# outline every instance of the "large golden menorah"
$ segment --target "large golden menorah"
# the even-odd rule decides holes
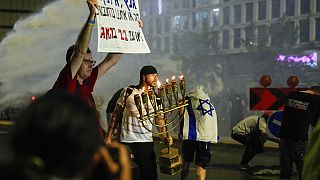
[[[159,81],[157,91],[153,88],[150,88],[144,91],[141,95],[137,94],[133,97],[137,108],[139,112],[139,121],[148,121],[154,126],[158,128],[164,128],[166,131],[158,132],[153,132],[152,130],[145,128],[155,134],[165,134],[169,137],[168,133],[173,130],[179,125],[182,118],[179,114],[179,110],[182,115],[185,109],[189,102],[185,100],[186,90],[186,82],[182,74],[179,78],[178,84],[174,75],[170,81],[167,79],[165,84],[163,86]],[[159,160],[160,168],[160,172],[167,174],[174,175],[182,169],[182,162],[181,155],[178,154],[178,148],[173,148],[168,146],[167,148],[161,150],[161,154]],[[164,125],[158,125],[151,120],[154,118],[164,119],[165,123]],[[168,128],[170,124],[172,128]]]
[[[178,84],[173,75],[171,82],[169,82],[168,78],[163,86],[159,81],[158,84],[157,93],[155,88],[150,88],[142,92],[141,97],[138,93],[134,97],[135,104],[139,112],[139,121],[149,121],[156,127],[160,128],[167,127],[175,121],[179,116],[172,117],[174,111],[183,108],[188,105],[187,101],[185,100],[186,86],[186,82],[182,74],[179,78],[179,89]],[[152,118],[156,118],[160,117],[166,120],[165,125],[158,125],[151,121]],[[181,118],[179,118],[179,122],[174,126],[172,128],[168,129],[164,132],[152,132],[158,134],[165,134],[173,130],[180,122]],[[167,123],[168,120],[172,120],[171,121]],[[180,88],[180,93],[178,92]]]

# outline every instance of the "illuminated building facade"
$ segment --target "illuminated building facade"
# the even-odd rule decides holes
[[[290,27],[297,30],[298,37],[296,43],[297,47],[302,47],[311,42],[318,42],[320,39],[320,0],[140,0],[140,6],[142,13],[142,18],[145,23],[144,32],[148,38],[151,49],[171,50],[172,40],[172,33],[182,30],[201,31],[205,28],[212,31],[219,31],[220,37],[220,45],[224,52],[229,53],[236,53],[245,51],[245,45],[260,45],[271,46],[279,34],[274,34],[273,29],[277,26],[280,18],[286,16]],[[253,24],[256,27],[254,31],[255,38],[250,37],[249,27]],[[266,32],[267,28],[271,33]]]

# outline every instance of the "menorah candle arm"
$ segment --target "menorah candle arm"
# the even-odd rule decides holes
[[[166,145],[171,146],[173,143],[173,138],[168,134],[166,126],[166,122],[165,119],[160,118],[156,118],[155,122],[158,126],[159,124],[158,131],[160,132],[159,136],[160,138]]]

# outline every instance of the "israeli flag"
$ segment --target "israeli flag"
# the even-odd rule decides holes
[[[184,115],[183,138],[185,140],[193,140],[205,142],[218,143],[218,134],[217,117],[215,108],[212,104],[208,95],[204,92],[202,87],[199,87],[187,94],[190,99],[191,104],[188,105],[185,110]]]

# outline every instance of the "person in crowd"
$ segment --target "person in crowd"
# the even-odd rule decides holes
[[[87,0],[88,8],[90,12],[88,18],[81,31],[77,38],[76,43],[68,48],[66,55],[66,64],[59,74],[59,75],[53,87],[50,91],[59,91],[64,90],[76,95],[80,96],[83,101],[87,103],[96,111],[96,106],[92,94],[97,79],[101,78],[108,70],[118,62],[122,55],[123,54],[117,53],[110,53],[104,58],[100,64],[94,67],[96,62],[92,57],[92,53],[89,47],[92,32],[96,17],[96,9],[98,5],[97,0]],[[103,137],[105,133],[100,125],[98,114],[97,115],[97,122],[100,127],[101,135]]]
[[[91,122],[96,118],[96,114],[89,105],[85,103],[78,97],[65,92],[54,92],[37,99],[31,104],[17,117],[16,122],[11,135],[10,144],[13,154],[15,171],[8,171],[4,174],[2,173],[1,177],[13,177],[21,177],[16,179],[41,179],[97,179],[114,178],[124,180],[131,179],[131,169],[128,151],[123,145],[115,143],[108,148],[99,137],[99,132],[97,124]]]
[[[153,180],[158,179],[157,172],[156,156],[154,150],[153,140],[152,133],[152,123],[149,121],[141,121],[137,118],[140,116],[137,107],[135,103],[134,97],[137,95],[141,96],[141,94],[147,91],[149,87],[156,87],[158,80],[158,74],[156,68],[152,66],[148,65],[143,67],[140,71],[140,80],[138,85],[133,87],[124,88],[117,102],[116,107],[112,115],[112,119],[109,125],[107,135],[105,141],[106,144],[111,144],[112,140],[112,135],[116,126],[120,120],[121,113],[123,115],[121,123],[120,142],[128,146],[132,150],[133,158],[134,162],[139,166],[140,174],[141,179],[148,179]],[[160,132],[165,132],[165,127],[164,129],[165,122],[161,116],[149,119],[162,127],[158,129]],[[172,136],[167,136],[163,133],[159,136],[167,145],[171,145],[173,142]],[[153,110],[150,101],[149,104],[149,110]],[[146,112],[145,108],[146,107],[142,106],[142,112]],[[130,89],[131,93],[127,93]]]
[[[313,128],[310,139],[309,139],[307,151],[305,156],[304,161],[302,173],[302,179],[308,180],[309,179],[320,179],[320,153],[319,155],[320,149],[320,140],[319,142],[320,136],[320,123],[317,123],[315,127]]]
[[[246,148],[241,160],[240,165],[240,170],[246,170],[251,167],[250,163],[249,162],[258,154],[264,152],[264,143],[268,140],[275,142],[279,142],[279,140],[268,135],[267,132],[267,121],[270,115],[271,115],[271,111],[267,111],[262,114],[262,116],[254,115],[248,117],[242,120],[235,125],[232,129],[231,138],[237,141],[246,146]]]
[[[214,106],[213,106],[207,93],[204,92],[202,85],[193,90],[188,93],[186,98],[188,101],[188,105],[185,109],[183,108],[180,109],[180,115],[183,116],[182,138],[183,140],[182,148],[183,162],[183,168],[181,174],[181,180],[186,180],[188,176],[190,163],[194,161],[194,154],[196,154],[195,159],[197,179],[200,180],[204,180],[206,177],[206,167],[209,166],[211,158],[211,149],[212,143],[218,143],[218,134],[217,119],[216,110]]]
[[[284,109],[283,113],[284,113],[280,131],[279,157],[280,159],[280,179],[290,179],[292,175],[293,162],[295,163],[297,171],[299,175],[299,179],[301,179],[301,174],[303,166],[304,156],[307,144],[308,138],[308,133],[310,125],[314,126],[313,121],[315,124],[320,109],[320,86],[313,86],[308,89],[301,91],[294,91],[289,94]]]

